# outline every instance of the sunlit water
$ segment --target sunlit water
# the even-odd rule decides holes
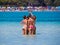
[[[36,35],[30,36],[32,35],[22,35],[22,24],[21,26],[20,22],[0,22],[0,45],[60,45],[60,22],[36,22],[36,29],[37,27],[36,31]]]

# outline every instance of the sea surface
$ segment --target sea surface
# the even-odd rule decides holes
[[[23,35],[22,32],[22,24],[21,26],[20,22],[0,22],[0,45],[60,45],[60,22],[36,22],[36,29],[37,27],[36,31],[36,35]]]

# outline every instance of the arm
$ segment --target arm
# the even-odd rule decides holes
[[[24,24],[24,20],[20,22],[20,24]]]

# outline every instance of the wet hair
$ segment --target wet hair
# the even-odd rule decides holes
[[[28,19],[29,19],[28,15],[27,18]]]
[[[33,16],[29,15],[28,14],[27,18],[31,18]]]
[[[23,18],[26,19],[26,16],[24,14]]]

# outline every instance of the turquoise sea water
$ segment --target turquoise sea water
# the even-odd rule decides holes
[[[20,23],[21,19],[22,21],[22,17],[23,15],[27,15],[30,13],[26,12],[0,12],[0,45],[60,45],[60,14],[59,16],[60,13],[55,11],[53,12],[33,12],[34,16],[35,14],[37,18],[36,23],[36,29],[37,27],[36,31],[36,35],[30,36],[32,35],[22,35],[22,25]]]
[[[37,17],[37,20],[35,21],[60,21],[60,11],[37,11],[39,12],[35,11],[34,13],[34,11],[31,13]],[[24,15],[27,15],[25,16],[29,15],[29,12],[27,11],[23,12],[0,12],[0,21],[21,21],[22,20]]]

